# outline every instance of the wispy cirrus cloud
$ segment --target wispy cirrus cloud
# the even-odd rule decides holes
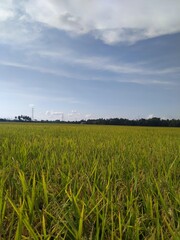
[[[90,69],[95,70],[107,71],[112,73],[121,74],[128,74],[149,75],[157,75],[176,74],[180,74],[180,65],[179,67],[159,68],[160,69],[149,68],[146,62],[132,63],[126,63],[118,61],[109,57],[96,57],[98,56],[90,57],[85,57],[79,56],[74,52],[69,50],[64,55],[60,50],[59,54],[57,50],[56,52],[50,51],[41,51],[34,53],[40,56],[42,56],[48,59],[49,58],[56,59],[56,60],[64,62],[68,64],[75,64],[77,65],[86,67]]]
[[[39,66],[35,66],[22,63],[17,62],[13,62],[5,61],[0,60],[0,65],[4,66],[17,68],[29,70],[36,71],[38,72],[50,74],[58,76],[62,76],[68,78],[78,78],[78,76],[73,75],[75,74],[68,73],[68,71],[59,70],[48,68],[43,67]]]
[[[117,73],[117,75],[117,76],[108,77],[102,76],[103,77],[96,76],[96,74],[95,73],[90,76],[88,76],[81,74],[74,74],[73,72],[69,73],[68,71],[48,68],[43,67],[39,66],[34,66],[16,62],[12,62],[4,61],[0,60],[0,65],[9,67],[20,68],[27,70],[29,70],[39,72],[45,74],[49,74],[66,78],[78,80],[82,80],[87,81],[85,80],[98,81],[103,81],[107,82],[111,81],[122,83],[130,83],[144,85],[177,85],[177,83],[176,82],[159,79],[157,77],[159,75],[163,75],[169,73],[179,72],[180,68],[171,68],[162,70],[150,71],[146,69],[137,69],[136,65],[122,65],[121,68],[118,64],[118,72],[117,69],[115,69],[117,65],[113,65],[106,62],[106,65],[102,58],[102,61],[100,65],[100,59],[98,59],[97,64],[99,64],[98,69],[100,70],[113,72]],[[155,77],[153,78],[143,78],[145,79],[135,77],[127,78],[122,77],[118,76],[118,74],[129,74],[150,75],[154,75]],[[92,68],[97,69],[97,67],[95,59],[88,59],[90,60],[86,59],[84,63],[83,60],[79,61],[78,60],[78,64],[83,64],[87,65]]]

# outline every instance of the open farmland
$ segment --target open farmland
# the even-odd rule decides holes
[[[9,240],[16,239],[93,239],[120,239],[124,240],[137,239],[180,239],[180,128],[153,128],[75,125],[37,124],[0,124],[0,239]]]

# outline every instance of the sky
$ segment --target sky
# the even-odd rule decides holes
[[[157,117],[165,119],[180,118],[180,0],[153,0],[149,1],[141,0],[6,0],[0,0],[0,118],[13,118],[19,115],[25,115],[32,116],[32,108],[34,108],[34,119],[43,119],[56,120],[54,119],[75,120],[94,118],[126,118],[133,119]]]

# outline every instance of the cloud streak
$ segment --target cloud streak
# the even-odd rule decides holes
[[[38,72],[45,74],[55,75],[56,76],[60,76],[68,79],[72,79],[84,81],[99,81],[103,82],[103,81],[107,82],[112,81],[122,83],[130,83],[144,85],[178,85],[175,82],[158,79],[157,79],[158,74],[159,75],[164,75],[172,73],[178,73],[180,72],[180,68],[179,67],[175,68],[171,68],[162,70],[153,70],[151,71],[143,68],[138,70],[138,69],[135,64],[134,66],[130,64],[120,66],[115,64],[113,65],[109,63],[105,64],[105,61],[103,61],[103,58],[101,63],[97,59],[97,65],[95,59],[88,58],[90,60],[86,59],[83,63],[83,60],[79,61],[78,59],[78,64],[83,64],[87,65],[92,68],[97,69],[97,66],[99,64],[98,69],[102,71],[108,71],[113,72],[119,74],[123,73],[124,74],[129,74],[150,75],[154,75],[156,78],[144,79],[139,79],[134,77],[128,78],[123,77],[116,75],[118,76],[112,77],[98,77],[95,73],[91,76],[79,75],[63,70],[55,70],[50,68],[46,68],[38,66],[34,66],[20,63],[13,62],[9,62],[0,60],[0,65],[8,67],[21,68],[26,70],[30,70]]]
[[[71,65],[74,64],[78,65],[82,67],[83,66],[93,70],[97,70],[106,71],[113,73],[120,74],[128,74],[149,75],[159,75],[176,74],[180,74],[180,67],[176,67],[156,69],[150,69],[147,67],[143,67],[147,64],[142,62],[134,64],[128,63],[118,62],[109,57],[82,57],[77,55],[73,52],[72,51],[68,54],[65,55],[61,53],[49,51],[40,51],[35,53],[48,59],[49,57],[53,59],[56,59],[69,64]]]
[[[78,78],[78,76],[75,76],[75,75],[62,70],[56,70],[52,69],[39,66],[34,66],[21,63],[16,62],[2,61],[0,59],[0,65],[4,66],[17,68],[29,70],[36,71],[38,72],[45,73],[57,76],[61,76],[67,78]]]

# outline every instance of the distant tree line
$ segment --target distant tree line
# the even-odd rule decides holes
[[[12,120],[4,118],[0,118],[0,122],[8,122],[11,121],[9,122],[13,121],[12,122],[16,121],[20,122],[18,121],[23,122],[28,122],[32,121],[31,117],[25,115],[21,115],[19,116],[15,116],[14,120]]]
[[[39,121],[35,120],[32,122],[37,123],[62,123],[81,124],[86,124],[105,125],[112,125],[131,126],[148,126],[167,127],[180,127],[180,119],[167,119],[165,120],[160,118],[155,117],[148,119],[141,118],[143,119],[131,120],[123,118],[118,118],[102,119],[104,118],[96,119],[92,119],[76,121],[71,121],[51,120],[43,120]],[[3,118],[0,118],[0,122],[30,122],[33,120],[28,116],[21,115],[16,117],[14,118],[16,119],[12,120],[7,119]]]
[[[24,115],[21,115],[14,118],[17,120],[20,121],[32,121],[32,119],[28,116]]]
[[[180,127],[180,119],[173,119],[169,120],[169,119],[166,120],[155,117],[148,119],[144,119],[144,118],[136,120],[132,120],[121,118],[102,119],[93,119],[85,121],[86,124],[93,124],[114,125],[131,126],[156,126],[173,127]]]

